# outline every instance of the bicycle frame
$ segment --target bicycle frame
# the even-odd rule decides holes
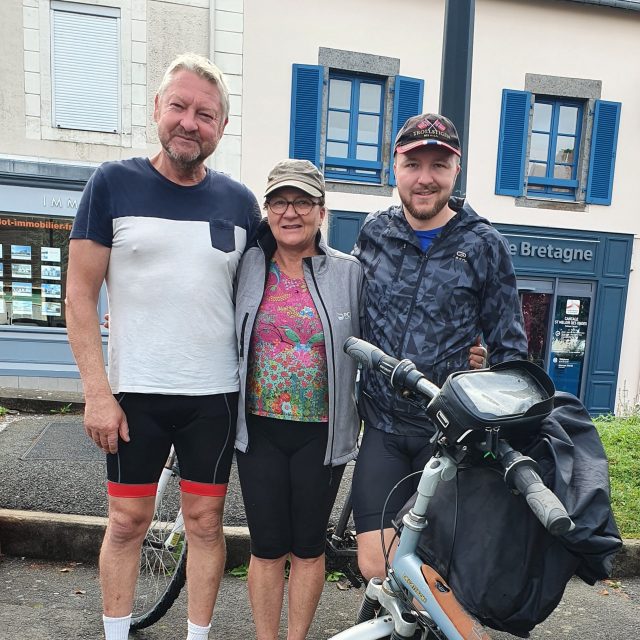
[[[407,604],[408,599],[414,598],[423,609],[422,614],[427,616],[437,627],[442,637],[450,640],[489,639],[481,625],[461,608],[442,580],[434,579],[433,588],[428,582],[424,574],[436,575],[416,554],[421,533],[427,525],[426,514],[429,503],[439,483],[453,479],[457,472],[457,464],[447,456],[431,457],[424,469],[418,487],[418,495],[415,505],[403,518],[404,525],[389,575],[385,580],[372,579],[367,586],[364,606],[379,606],[388,613],[375,619],[363,622],[332,637],[331,640],[375,640],[393,634],[393,638],[413,638],[417,628],[422,627],[429,634],[429,627],[420,622]],[[443,592],[436,595],[437,585],[441,585]],[[448,600],[446,612],[442,600]]]
[[[161,473],[158,484],[155,500],[155,505],[154,512],[157,512],[162,502],[168,484],[170,480],[176,473],[176,454],[172,445],[169,456]],[[168,550],[172,550],[179,541],[184,530],[184,521],[181,508],[179,509],[172,527],[166,536],[163,545]]]

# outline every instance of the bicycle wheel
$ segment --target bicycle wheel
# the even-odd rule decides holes
[[[182,526],[172,533],[176,519],[180,518],[180,501],[179,478],[175,456],[173,452],[163,473],[167,474],[166,484],[157,497],[154,516],[142,546],[140,568],[134,600],[131,626],[132,630],[145,628],[155,623],[166,613],[178,596],[186,580],[187,540]]]

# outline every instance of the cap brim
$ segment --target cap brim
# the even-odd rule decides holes
[[[453,147],[443,142],[430,139],[432,140],[422,140],[416,141],[400,146],[396,146],[395,152],[400,153],[405,153],[413,149],[421,146],[432,145],[437,145],[448,149],[460,157],[462,156],[460,150]]]
[[[266,190],[264,195],[266,196],[278,189],[286,187],[290,187],[299,189],[308,194],[314,197],[323,197],[323,193],[319,189],[301,181],[286,178],[278,182],[270,185],[269,185]]]

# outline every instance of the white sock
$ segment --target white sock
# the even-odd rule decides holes
[[[211,623],[205,627],[199,626],[195,624],[188,620],[188,633],[187,640],[208,640]]]
[[[131,622],[131,613],[127,616],[123,617],[110,617],[103,615],[103,622],[105,634],[105,640],[127,640],[129,635],[129,630]]]

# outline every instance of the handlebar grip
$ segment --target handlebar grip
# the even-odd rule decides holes
[[[388,377],[400,361],[387,355],[380,349],[365,341],[354,337],[348,337],[343,346],[345,353],[354,359],[365,367],[380,371]]]
[[[522,464],[513,466],[508,472],[509,480],[524,497],[532,511],[547,530],[554,536],[563,535],[574,528],[574,524],[563,505],[554,493],[544,485],[538,473],[528,464]]]

